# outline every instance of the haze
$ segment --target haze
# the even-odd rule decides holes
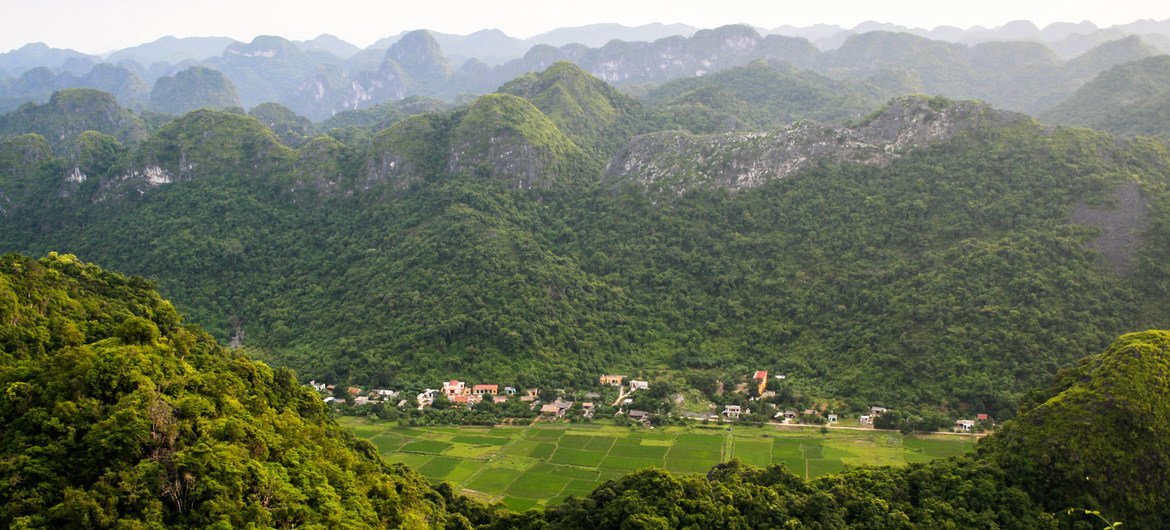
[[[596,0],[589,2],[557,0],[516,0],[501,2],[474,0],[385,1],[373,0],[279,0],[117,0],[97,2],[90,0],[2,0],[0,7],[7,22],[0,36],[0,50],[9,50],[34,41],[96,54],[152,41],[162,36],[226,36],[246,41],[259,34],[273,34],[292,39],[306,39],[330,32],[361,47],[404,30],[424,28],[443,32],[463,34],[486,28],[498,28],[515,37],[526,37],[560,27],[606,22],[636,25],[657,22],[713,27],[734,22],[771,28],[783,25],[805,26],[820,23],[850,27],[867,19],[929,29],[941,25],[968,27],[975,25],[994,27],[1013,20],[1028,19],[1041,26],[1054,22],[1091,21],[1102,27],[1139,20],[1170,18],[1170,1],[1122,1],[1046,0],[1023,3],[1016,0],[989,0],[977,3],[940,2],[931,0],[807,2],[744,0],[652,0],[640,1]]]

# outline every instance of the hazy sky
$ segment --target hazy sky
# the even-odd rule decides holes
[[[1145,18],[1161,20],[1170,18],[1170,0],[969,0],[963,3],[944,0],[843,0],[839,1],[737,0],[413,0],[0,0],[4,22],[0,24],[0,52],[38,41],[91,53],[101,53],[154,40],[162,36],[226,36],[246,41],[259,34],[277,34],[297,41],[328,32],[363,47],[382,37],[410,29],[426,28],[449,33],[466,33],[484,28],[498,28],[513,36],[526,37],[558,27],[607,22],[637,25],[653,22],[679,22],[701,27],[713,27],[730,23],[746,23],[769,28],[787,24],[802,26],[825,22],[850,27],[866,19],[927,28],[939,25],[966,27],[974,25],[997,26],[1012,20],[1029,19],[1042,27],[1049,22],[1090,20],[1103,27]]]

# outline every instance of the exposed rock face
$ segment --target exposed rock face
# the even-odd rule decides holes
[[[877,165],[889,163],[908,150],[943,141],[988,120],[1002,121],[1029,120],[1026,116],[995,110],[984,104],[973,102],[948,102],[944,100],[919,97],[908,97],[892,101],[889,106],[871,119],[853,127],[825,125],[809,121],[799,122],[784,130],[770,132],[697,136],[679,132],[653,133],[636,138],[608,164],[604,179],[614,186],[637,185],[653,191],[679,195],[698,188],[723,188],[733,192],[758,186],[775,179],[786,177],[824,161]]]

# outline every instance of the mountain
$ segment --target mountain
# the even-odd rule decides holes
[[[1004,469],[1011,470],[1009,480],[1045,503],[1048,510],[1061,510],[1071,507],[1099,510],[1129,526],[1151,528],[1165,525],[1170,519],[1170,508],[1157,501],[1170,495],[1170,427],[1166,420],[1170,411],[1170,384],[1165,376],[1170,369],[1170,331],[1150,331],[1122,336],[1103,352],[1059,373],[1054,382],[1029,394],[1021,405],[1020,415],[979,447],[979,455],[997,462]]]
[[[376,133],[349,125],[290,150],[263,122],[239,114],[201,110],[170,122],[143,141],[119,148],[102,137],[91,137],[85,182],[75,182],[66,155],[43,157],[31,138],[13,147],[4,208],[0,249],[35,253],[64,248],[159,280],[170,297],[220,339],[263,348],[264,357],[315,378],[410,387],[449,377],[485,378],[530,386],[570,385],[612,370],[698,371],[727,380],[758,366],[782,371],[807,396],[843,396],[851,402],[984,410],[1008,418],[1020,393],[1130,328],[1149,327],[1166,317],[1170,270],[1161,256],[1170,249],[1162,188],[1170,162],[1158,142],[1129,141],[1082,129],[1053,129],[987,105],[921,97],[900,99],[846,126],[804,121],[791,128],[717,135],[678,133],[657,107],[638,105],[566,63],[453,109],[415,115]],[[642,131],[605,166],[607,140]]]
[[[151,42],[114,51],[105,57],[105,62],[116,63],[123,61],[133,61],[144,66],[149,66],[155,63],[178,63],[188,60],[200,61],[221,55],[229,46],[238,43],[234,39],[223,37],[177,37],[168,35]]]
[[[347,59],[361,51],[358,47],[333,35],[327,34],[322,34],[310,40],[294,42],[298,48],[307,51],[320,51],[332,54],[342,59]]]
[[[1170,82],[1170,56],[1162,55],[1113,67],[1102,73],[1066,100],[1040,115],[1044,119],[1059,123],[1087,126],[1123,134],[1170,135],[1170,122],[1166,121],[1170,113],[1170,91],[1167,87]]]
[[[426,30],[445,52],[452,58],[452,62],[457,64],[469,59],[473,59],[493,65],[522,56],[533,45],[525,40],[512,37],[497,29],[484,29],[465,35],[458,35]],[[369,47],[370,51],[387,49],[411,32],[403,32],[398,35],[381,39]]]
[[[559,47],[571,44],[578,44],[590,47],[601,47],[613,40],[632,42],[650,42],[665,38],[676,36],[689,37],[700,29],[684,24],[669,24],[653,23],[635,27],[631,27],[613,23],[602,23],[575,27],[562,27],[532,37],[526,40],[530,45],[543,44]]]
[[[77,65],[88,64],[82,67],[86,70],[98,61],[98,57],[67,49],[52,48],[43,43],[30,43],[20,48],[0,54],[0,69],[8,71],[10,75],[19,75],[29,70],[39,67],[46,67],[52,70],[60,70],[72,61]]]
[[[111,94],[89,89],[69,89],[54,93],[47,103],[42,105],[26,104],[14,112],[0,116],[0,136],[12,136],[31,133],[39,135],[48,141],[56,153],[63,153],[72,148],[80,135],[86,131],[97,131],[114,137],[126,144],[136,143],[146,136],[146,128],[142,121],[130,111],[120,106]]]
[[[128,525],[183,528],[304,525],[382,527],[470,527],[465,516],[447,511],[444,496],[407,468],[384,464],[372,444],[345,433],[333,422],[317,394],[299,385],[292,371],[272,368],[219,346],[196,326],[187,325],[169,302],[161,298],[146,280],[105,271],[66,255],[51,254],[40,261],[10,254],[0,259],[0,382],[7,390],[0,398],[0,417],[7,427],[0,434],[0,471],[9,479],[0,485],[0,526],[89,527]]]
[[[53,92],[70,88],[90,88],[114,94],[122,105],[133,108],[140,108],[146,105],[149,89],[141,79],[132,72],[124,68],[104,63],[95,64],[82,76],[66,71],[55,73],[44,67],[38,67],[27,71],[15,80],[0,87],[0,112],[11,110],[26,102],[45,102]]]
[[[635,134],[649,130],[649,124],[645,123],[648,111],[640,104],[570,62],[559,62],[538,74],[528,74],[511,81],[500,88],[501,93],[511,94],[528,100],[545,114],[555,125],[578,145],[604,158],[611,156]]]
[[[240,106],[241,102],[233,83],[219,71],[202,67],[191,67],[172,76],[159,78],[152,89],[150,99],[151,108],[159,112],[170,114],[182,114],[189,111],[202,108],[223,108]]]
[[[307,79],[325,69],[341,67],[342,60],[331,53],[318,51],[305,51],[289,40],[276,36],[258,36],[248,43],[235,43],[229,46],[221,56],[207,60],[203,65],[221,72],[237,88],[240,104],[249,107],[268,102],[284,103],[300,113],[305,111],[287,100],[292,92]]]
[[[388,49],[385,57],[386,61],[392,61],[400,66],[418,90],[428,92],[438,90],[447,80],[451,76],[452,70],[437,41],[432,37],[430,33],[423,30],[418,30],[406,34]]]
[[[494,94],[479,98],[472,104],[445,117],[426,115],[408,119],[381,133],[375,142],[367,173],[373,181],[390,180],[397,188],[446,172],[475,174],[502,180],[507,187],[516,189],[543,188],[591,176],[598,168],[596,163],[560,131],[552,121],[530,102],[512,95]]]
[[[741,67],[732,68],[700,77],[679,79],[657,86],[641,97],[643,101],[664,108],[665,114],[672,117],[687,129],[699,132],[716,132],[742,130],[761,130],[783,128],[797,120],[810,119],[825,122],[835,122],[859,118],[878,108],[885,99],[878,96],[883,90],[865,84],[838,81],[812,71],[795,69],[789,63],[759,60]]]
[[[671,196],[680,196],[691,190],[717,188],[737,192],[765,185],[772,180],[786,178],[828,161],[845,162],[862,165],[886,165],[906,151],[948,140],[968,130],[993,124],[1005,124],[1028,120],[1023,116],[997,111],[988,106],[970,103],[951,103],[943,100],[920,97],[909,97],[894,101],[857,125],[832,127],[813,122],[799,122],[786,129],[761,133],[737,133],[703,136],[671,131],[644,135],[632,142],[611,161],[605,179],[614,186],[633,185]]]
[[[314,134],[313,123],[308,119],[277,103],[265,103],[252,108],[248,114],[264,124],[278,136],[285,145],[292,147],[300,147],[311,139]]]

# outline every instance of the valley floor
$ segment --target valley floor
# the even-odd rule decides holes
[[[678,473],[705,473],[715,464],[734,458],[755,465],[784,464],[790,471],[809,479],[858,465],[900,465],[965,454],[974,447],[974,436],[907,436],[887,431],[833,429],[822,435],[818,429],[726,426],[695,426],[646,429],[614,426],[601,423],[583,424],[536,423],[526,426],[494,427],[409,427],[362,418],[344,417],[338,420],[344,428],[374,443],[387,461],[405,463],[434,482],[448,481],[463,493],[487,501],[501,501],[514,510],[555,505],[570,495],[583,496],[607,480],[616,479],[638,468],[659,467]]]

